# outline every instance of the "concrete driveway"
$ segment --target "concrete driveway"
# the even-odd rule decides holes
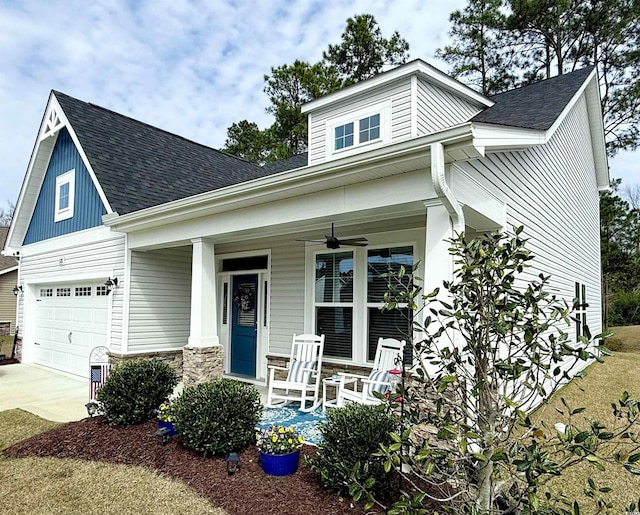
[[[89,380],[36,365],[30,364],[13,364],[0,366],[0,411],[17,408],[25,410],[51,421],[66,422],[78,420],[87,417],[85,405],[89,400]]]

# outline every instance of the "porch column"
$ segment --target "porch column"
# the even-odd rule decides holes
[[[424,285],[423,293],[429,293],[438,287],[442,288],[442,280],[451,280],[453,271],[453,260],[448,250],[450,246],[445,240],[452,238],[453,234],[452,224],[450,216],[447,210],[439,200],[425,202],[426,211],[426,233]]]
[[[201,238],[193,239],[190,327],[190,333],[187,346],[183,350],[183,382],[186,387],[202,382],[221,378],[223,373],[223,349],[219,342],[217,319],[217,299],[215,261],[214,242]]]

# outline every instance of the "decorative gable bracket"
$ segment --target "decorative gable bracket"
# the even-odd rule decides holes
[[[55,106],[51,106],[50,110],[46,116],[41,136],[41,139],[45,139],[49,137],[53,136],[65,125]]]

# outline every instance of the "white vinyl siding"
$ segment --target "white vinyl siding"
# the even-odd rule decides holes
[[[417,136],[424,136],[465,122],[482,110],[457,96],[420,78],[417,83]]]
[[[84,282],[91,278],[105,282],[108,276],[117,277],[124,283],[124,271],[125,236],[117,235],[103,240],[72,246],[65,246],[63,241],[60,242],[60,248],[55,250],[32,255],[23,255],[20,261],[20,283],[28,285],[69,282],[73,281]],[[116,352],[120,351],[122,340],[123,303],[123,288],[119,288],[112,294],[111,305],[110,350]],[[24,333],[24,293],[19,298],[18,324],[22,336]],[[95,275],[103,270],[108,271],[103,277]],[[104,231],[104,227],[87,231]]]
[[[455,164],[452,175],[458,166],[507,203],[507,229],[521,225],[525,227],[524,236],[529,239],[528,246],[535,256],[532,268],[527,271],[530,279],[541,273],[551,274],[551,285],[557,295],[571,304],[574,294],[575,281],[586,285],[590,301],[587,322],[593,335],[598,334],[601,328],[600,283],[599,201],[588,122],[586,101],[582,97],[554,134],[548,144],[517,152],[502,152],[489,155],[483,159]],[[571,335],[574,328],[566,328]]]
[[[327,160],[327,137],[333,138],[333,131],[327,135],[327,121],[354,112],[354,121],[358,122],[356,111],[371,108],[379,104],[391,101],[391,144],[410,137],[411,123],[411,97],[410,78],[407,78],[356,98],[352,98],[310,114],[309,119],[309,141],[308,145],[309,155],[309,165],[320,163]],[[332,147],[335,142],[331,141]],[[383,126],[380,133],[384,131]],[[385,123],[389,123],[388,119]]]
[[[127,353],[139,353],[160,350],[179,349],[187,344],[190,331],[191,284],[191,269],[192,249],[191,246],[143,252],[132,251],[131,259],[128,342]]]

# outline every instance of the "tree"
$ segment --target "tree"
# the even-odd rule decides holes
[[[579,422],[583,408],[565,405],[563,425],[551,426],[543,421],[535,424],[527,412],[540,403],[545,404],[552,393],[575,373],[576,367],[609,352],[603,347],[596,348],[588,327],[575,343],[562,328],[568,324],[572,308],[549,292],[549,277],[541,274],[536,280],[524,281],[532,257],[522,236],[522,228],[517,228],[514,235],[494,234],[467,241],[462,235],[449,241],[455,263],[454,280],[443,282],[443,290],[422,294],[418,278],[404,270],[389,274],[391,286],[385,298],[387,310],[407,305],[412,312],[417,338],[410,334],[415,349],[413,378],[400,388],[404,432],[391,435],[395,444],[380,447],[387,460],[387,470],[393,467],[419,494],[396,503],[389,513],[427,513],[423,505],[427,499],[439,501],[444,510],[454,513],[537,513],[558,514],[579,513],[579,506],[565,497],[542,494],[545,481],[582,462],[602,470],[605,463],[618,464],[639,475],[638,404],[625,392],[613,407],[617,425],[608,428],[596,421]],[[369,480],[353,485],[353,492],[366,492],[370,503],[375,502],[375,485]],[[585,487],[595,499],[597,510],[606,504],[597,485],[591,478]],[[615,454],[607,443],[619,445]],[[410,465],[411,474],[401,467],[403,463]]]
[[[618,311],[616,307],[616,297],[620,295],[629,301],[633,296],[623,294],[636,291],[640,288],[640,279],[637,272],[640,261],[640,211],[631,207],[628,203],[618,195],[620,179],[612,183],[612,190],[600,193],[600,222],[603,302],[603,314],[605,326],[631,324],[632,320],[620,316],[612,317],[612,312]]]
[[[473,61],[478,68],[478,56],[485,51],[487,41],[476,33],[479,19],[485,20],[495,33],[489,41],[503,46],[499,54],[505,67],[498,67],[498,76],[504,79],[491,82],[486,94],[499,93],[509,86],[513,77],[519,77],[519,84],[526,84],[591,65],[597,65],[602,96],[601,103],[605,125],[608,152],[611,156],[621,149],[635,149],[640,143],[640,82],[640,53],[636,51],[640,44],[640,3],[634,0],[511,0],[505,2],[506,13],[502,24],[501,10],[491,1],[470,0],[464,16],[457,10],[452,16],[454,44],[440,50],[440,55],[455,64],[464,63],[460,56],[473,56]],[[478,80],[464,75],[465,68],[457,72],[463,80]],[[484,11],[479,7],[485,7],[492,16],[479,18]]]
[[[16,205],[11,200],[7,201],[8,207],[6,210],[4,208],[0,208],[0,227],[10,227],[15,211]]]
[[[380,73],[385,66],[404,63],[408,56],[408,44],[395,32],[390,39],[384,39],[373,15],[365,14],[349,18],[340,45],[330,45],[322,62],[311,64],[297,59],[293,64],[271,68],[271,73],[265,76],[265,92],[269,98],[270,104],[266,111],[274,116],[273,125],[261,131],[257,125],[247,121],[235,123],[227,129],[227,139],[222,150],[259,164],[285,158],[305,151],[308,137],[307,118],[300,110],[303,104],[353,83]]]
[[[508,89],[515,83],[516,78],[509,69],[509,56],[504,53],[501,32],[505,25],[506,19],[500,9],[503,0],[470,0],[465,10],[456,10],[451,14],[449,20],[453,24],[449,34],[454,43],[436,51],[436,56],[453,65],[452,74],[487,95]]]
[[[347,26],[342,35],[342,42],[336,45],[330,45],[323,55],[325,61],[336,68],[339,73],[344,85],[353,83],[368,79],[382,72],[385,66],[394,66],[405,63],[408,57],[409,44],[395,31],[390,39],[383,38],[379,27],[373,15],[365,14],[356,16],[347,20]]]

